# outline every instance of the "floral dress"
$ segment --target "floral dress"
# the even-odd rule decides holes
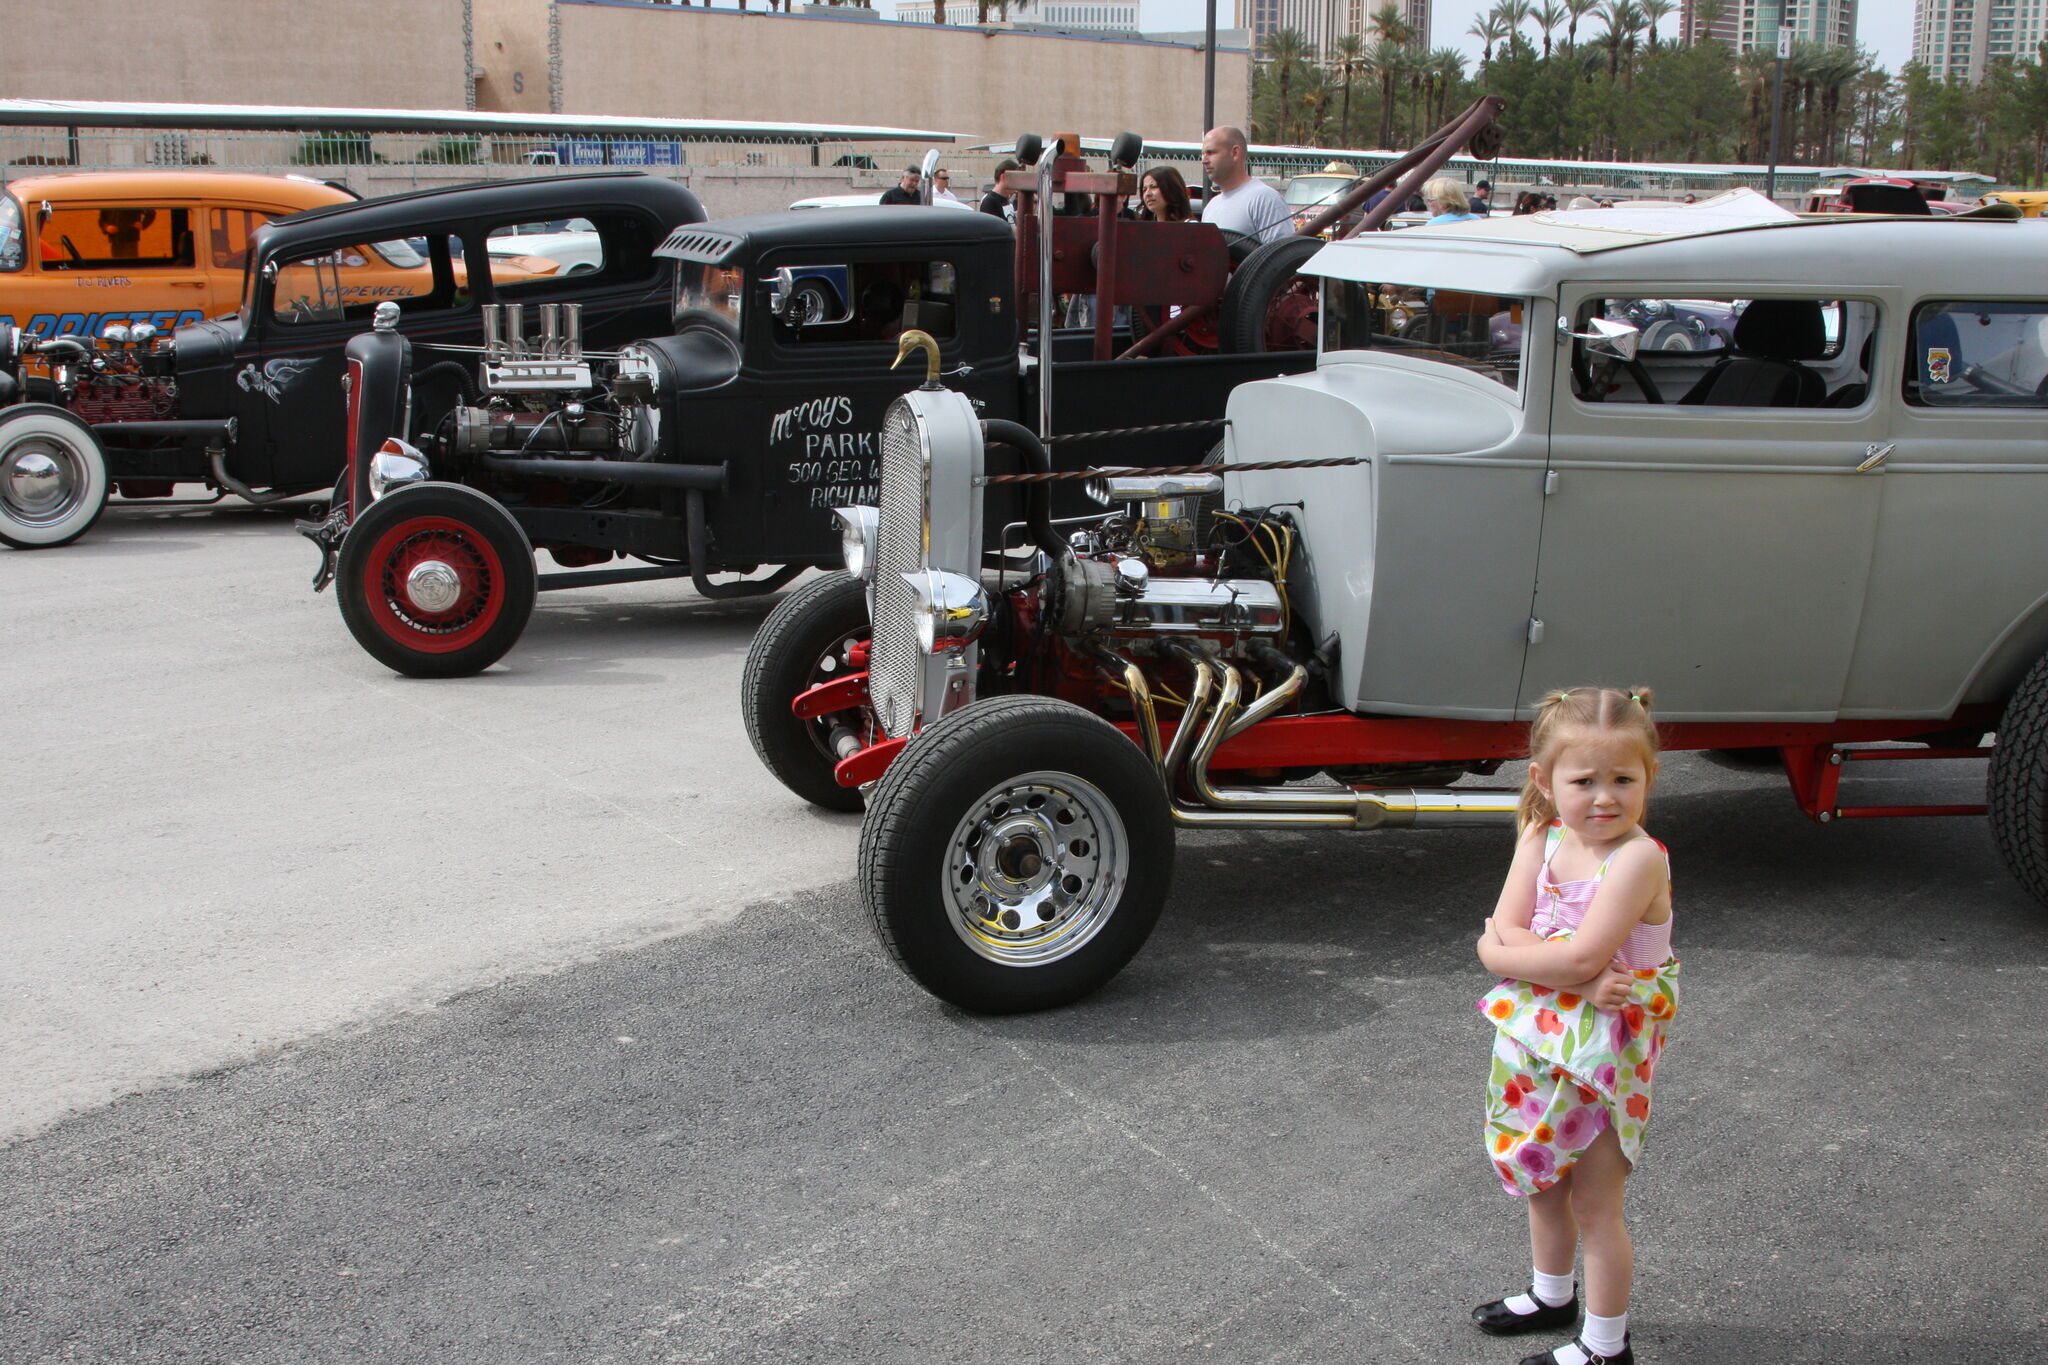
[[[1619,957],[1635,976],[1631,998],[1618,1013],[1604,1013],[1576,994],[1517,980],[1504,980],[1478,1002],[1479,1011],[1496,1027],[1486,1105],[1487,1151],[1508,1193],[1525,1197],[1553,1186],[1606,1128],[1614,1127],[1624,1156],[1635,1165],[1651,1109],[1652,1081],[1676,1013],[1680,963],[1669,954],[1669,920],[1664,925],[1638,925]],[[1532,930],[1548,939],[1568,938],[1582,923],[1614,854],[1590,878],[1564,883],[1553,881],[1549,864],[1563,836],[1562,822],[1553,822],[1547,837]]]

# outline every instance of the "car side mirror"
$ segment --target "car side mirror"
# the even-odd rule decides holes
[[[1590,353],[1630,361],[1636,359],[1641,339],[1641,330],[1634,325],[1597,317],[1589,320],[1587,332],[1572,331],[1569,322],[1560,318],[1559,331],[1565,338],[1586,342]]]
[[[274,282],[279,272],[279,265],[275,259],[264,262],[259,272],[263,280],[267,282]]]

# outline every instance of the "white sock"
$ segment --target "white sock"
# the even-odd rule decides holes
[[[1552,1275],[1537,1269],[1533,1273],[1533,1287],[1535,1295],[1547,1306],[1556,1307],[1571,1301],[1575,1293],[1575,1285],[1570,1271],[1560,1275]]]
[[[1516,1315],[1525,1315],[1536,1312],[1541,1307],[1558,1307],[1572,1300],[1575,1293],[1575,1284],[1569,1271],[1563,1275],[1550,1275],[1538,1269],[1533,1271],[1533,1294],[1519,1294],[1504,1299],[1505,1306]]]
[[[1624,1313],[1609,1317],[1596,1316],[1589,1313],[1584,1316],[1578,1339],[1597,1356],[1606,1357],[1618,1356],[1625,1347],[1628,1313]]]

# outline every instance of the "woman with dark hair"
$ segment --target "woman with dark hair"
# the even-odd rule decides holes
[[[1155,221],[1188,221],[1194,217],[1186,184],[1180,172],[1172,166],[1162,165],[1149,168],[1140,179],[1140,207],[1136,215],[1139,219]]]

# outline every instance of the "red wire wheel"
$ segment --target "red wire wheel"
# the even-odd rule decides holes
[[[366,557],[364,595],[373,620],[396,642],[427,653],[451,653],[476,643],[502,613],[505,595],[503,562],[495,550],[468,526],[445,517],[413,517],[384,532]],[[433,573],[440,579],[452,572],[455,583],[442,595],[417,602],[407,588],[415,571]],[[439,605],[443,597],[453,597],[445,606]]]
[[[375,658],[408,677],[449,677],[471,675],[497,661],[515,643],[531,613],[537,585],[531,548],[521,528],[503,507],[475,490],[452,484],[424,484],[396,492],[369,506],[343,539],[337,576],[341,612],[354,638]]]

